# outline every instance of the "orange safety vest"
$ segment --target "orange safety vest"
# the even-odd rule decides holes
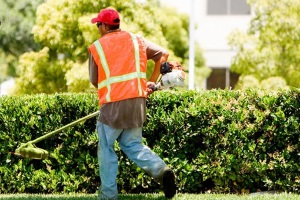
[[[103,104],[138,97],[146,97],[147,93],[146,92],[146,67],[147,61],[146,50],[144,45],[142,39],[131,33],[124,31],[118,31],[107,34],[95,41],[89,48],[89,51],[92,55],[98,67],[98,97],[100,106]]]

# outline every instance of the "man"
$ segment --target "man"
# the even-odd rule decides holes
[[[114,149],[114,142],[118,141],[122,150],[128,157],[157,181],[162,184],[166,198],[172,198],[176,192],[175,177],[173,172],[165,163],[162,159],[146,146],[142,144],[142,127],[146,117],[146,98],[153,92],[151,88],[153,87],[160,74],[160,65],[168,59],[168,52],[161,47],[139,36],[120,29],[120,20],[119,13],[115,10],[111,8],[106,8],[101,10],[97,16],[90,21],[94,24],[96,24],[101,37],[92,44],[89,48],[89,69],[90,81],[98,90],[100,109],[100,114],[97,123],[97,129],[99,141],[98,146],[98,152],[99,170],[101,183],[99,199],[117,199],[118,193],[116,180],[118,168],[118,159]],[[155,63],[153,72],[148,83],[146,79],[146,67],[148,59],[152,59]]]

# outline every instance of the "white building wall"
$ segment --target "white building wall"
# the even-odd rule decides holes
[[[238,76],[236,74],[229,72],[233,57],[236,55],[236,51],[232,50],[228,43],[228,37],[233,31],[237,29],[245,32],[250,26],[250,22],[254,15],[253,13],[249,14],[235,14],[238,13],[247,13],[251,12],[247,6],[246,1],[232,0],[160,0],[163,5],[168,6],[172,6],[176,8],[181,12],[189,14],[193,10],[195,11],[193,15],[195,16],[195,39],[199,44],[203,51],[203,55],[207,66],[213,69],[212,73],[208,79],[204,81],[201,88],[203,89],[222,88],[233,88],[238,80]],[[211,5],[210,11],[214,13],[219,13],[220,10],[224,15],[208,15],[208,1]],[[194,2],[193,9],[191,3]],[[220,74],[223,69],[224,74]],[[233,15],[229,13],[236,13]]]
[[[243,30],[247,30],[249,26],[250,21],[252,17],[251,15],[207,15],[207,0],[194,0],[195,13],[194,13],[196,25],[195,38],[200,45],[204,52],[204,57],[206,60],[206,65],[209,67],[215,67],[213,68],[222,67],[230,67],[232,57],[237,53],[231,50],[227,39],[229,35],[232,31],[236,29]],[[191,0],[161,0],[162,5],[167,6],[175,7],[181,12],[190,13],[191,9]]]
[[[195,6],[198,13],[196,35],[196,39],[199,43],[201,47],[204,51],[204,56],[206,60],[206,65],[209,67],[213,67],[215,68],[220,67],[224,67],[228,68],[231,64],[231,58],[237,53],[232,50],[228,44],[228,37],[232,31],[236,29],[243,30],[247,30],[251,19],[251,15],[207,15],[207,0],[197,0]]]

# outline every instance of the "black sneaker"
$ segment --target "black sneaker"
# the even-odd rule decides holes
[[[175,176],[172,170],[169,169],[165,171],[163,175],[163,183],[162,181],[164,193],[166,198],[170,198],[174,197],[176,193],[176,189]]]

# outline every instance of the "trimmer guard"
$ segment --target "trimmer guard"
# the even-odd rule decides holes
[[[37,159],[41,160],[42,159],[47,159],[49,157],[49,153],[48,151],[37,147],[33,144],[29,143],[22,143],[19,148],[16,149],[14,154],[18,156],[24,157],[26,158]]]

